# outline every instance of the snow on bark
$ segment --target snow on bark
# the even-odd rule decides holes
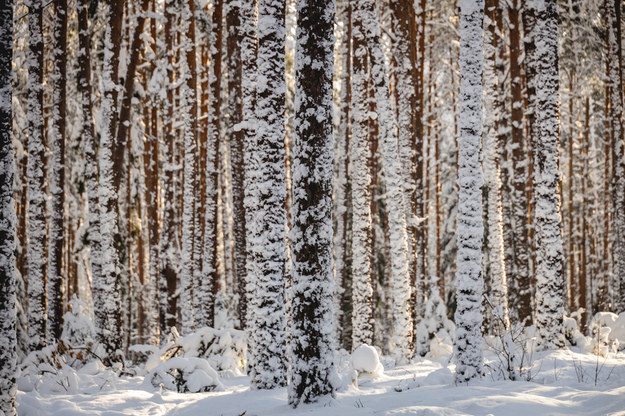
[[[410,307],[411,288],[410,288],[408,264],[408,243],[403,186],[404,177],[401,173],[401,161],[399,157],[395,114],[391,106],[389,84],[385,68],[384,54],[380,36],[380,29],[375,10],[375,3],[371,0],[357,1],[354,7],[354,21],[363,21],[363,28],[368,47],[373,88],[378,110],[378,118],[380,125],[381,148],[387,193],[386,198],[390,237],[391,281],[392,294],[391,298],[392,320],[393,325],[392,332],[394,347],[392,352],[399,362],[407,362],[412,358],[413,348],[413,328]]]
[[[615,286],[619,289],[616,304],[619,311],[625,311],[625,296],[622,296],[625,285],[625,146],[623,128],[622,51],[620,39],[620,12],[616,6],[620,3],[616,1],[606,0],[605,4],[608,51],[607,64],[610,107],[610,122],[612,142],[612,159],[613,167],[612,190],[612,199],[614,218],[614,231],[615,236],[613,250],[614,272]]]
[[[558,111],[559,89],[558,58],[558,13],[556,0],[536,1],[536,57],[537,61],[536,88],[536,140],[533,144],[534,154],[534,172],[533,183],[535,195],[535,229],[536,323],[538,334],[538,344],[540,348],[547,349],[564,347],[563,321],[565,286],[563,272],[564,258],[561,231],[560,196],[558,185],[560,176],[559,169],[558,143],[559,131]]]
[[[352,351],[363,344],[372,345],[373,341],[373,288],[371,282],[371,229],[372,225],[370,188],[371,184],[370,170],[368,165],[369,159],[369,115],[368,84],[369,77],[366,40],[363,28],[362,14],[356,14],[352,28],[353,42],[353,70],[351,86],[352,128],[352,137],[349,155],[350,160],[352,213]]]
[[[246,232],[244,200],[244,178],[245,174],[244,157],[244,149],[245,133],[243,126],[247,120],[243,120],[242,71],[241,40],[242,36],[241,29],[241,7],[239,2],[227,2],[226,20],[228,33],[227,41],[228,91],[229,124],[228,128],[232,178],[232,200],[234,219],[233,223],[234,245],[234,272],[239,298],[239,317],[241,329],[245,329],[246,325],[247,306],[246,285]]]
[[[81,90],[82,130],[82,139],[85,157],[85,175],[88,205],[88,238],[90,246],[91,274],[92,281],[101,279],[101,259],[99,206],[98,195],[98,177],[97,146],[94,130],[91,97],[91,77],[90,40],[88,24],[88,9],[89,5],[87,0],[82,0],[78,7],[79,37],[79,46],[78,63],[79,67],[78,80]]]
[[[119,236],[118,225],[117,195],[114,185],[113,157],[115,130],[115,91],[117,87],[115,81],[119,60],[119,43],[117,39],[120,35],[123,12],[123,4],[121,0],[115,0],[105,6],[107,19],[104,38],[104,58],[102,70],[102,90],[99,168],[99,187],[101,246],[102,273],[99,279],[92,282],[96,333],[99,342],[103,345],[110,360],[117,360],[122,348],[123,332],[121,310],[120,277],[120,263],[116,246],[115,235]]]
[[[16,243],[16,226],[17,222],[13,192],[15,165],[14,160],[15,154],[12,141],[12,87],[13,75],[12,71],[13,33],[13,1],[4,1],[0,7],[0,414],[7,416],[16,416],[15,398],[17,390],[15,375],[17,370],[16,295],[16,282],[17,276],[15,255]]]
[[[321,397],[335,394],[335,384],[336,372],[333,361],[333,331],[332,298],[334,292],[332,274],[332,182],[333,178],[332,99],[334,24],[335,4],[333,0],[298,0],[295,61],[296,81],[295,112],[295,141],[293,151],[293,227],[291,234],[293,259],[291,364],[289,375],[288,401],[291,406],[318,401]]]
[[[503,103],[500,94],[500,85],[504,80],[499,80],[495,69],[499,44],[496,29],[496,15],[498,11],[495,0],[486,0],[484,42],[484,73],[483,77],[484,85],[484,104],[483,165],[484,179],[488,190],[487,205],[487,222],[488,276],[490,283],[490,290],[488,296],[493,306],[502,308],[504,322],[508,322],[508,299],[503,236],[503,223],[501,197],[501,174],[500,161],[502,156],[501,147],[497,130],[497,122],[502,115],[501,110]]]
[[[349,292],[343,285],[349,272],[347,259],[348,249],[348,242],[351,238],[348,230],[350,225],[350,191],[351,184],[349,173],[349,152],[351,128],[351,106],[352,36],[351,7],[350,1],[343,1],[339,14],[343,23],[343,31],[340,48],[341,62],[341,87],[339,101],[339,125],[336,131],[336,142],[335,167],[336,175],[334,187],[334,219],[335,223],[334,244],[334,274],[335,288],[334,301],[335,331],[336,341],[344,348],[348,348],[344,340],[351,331],[351,314],[343,314],[343,299]]]
[[[175,178],[176,164],[175,139],[173,129],[174,86],[173,49],[172,16],[170,2],[166,1],[164,5],[164,34],[166,51],[164,55],[162,66],[166,72],[166,79],[165,83],[166,97],[164,104],[163,128],[164,132],[164,167],[163,184],[164,204],[162,214],[162,231],[160,236],[159,249],[160,254],[159,261],[159,321],[161,342],[165,340],[169,334],[172,327],[176,326],[180,264],[180,251],[177,216],[177,202],[175,196]]]
[[[193,268],[194,263],[193,256],[195,209],[196,170],[197,126],[197,105],[195,37],[194,8],[193,0],[185,0],[180,3],[180,45],[181,51],[178,63],[178,69],[180,73],[180,105],[182,128],[182,134],[184,142],[184,172],[183,195],[182,231],[182,244],[181,257],[182,269],[180,277],[182,288],[181,298],[182,334],[187,335],[195,330],[194,317],[193,280],[194,273]]]
[[[45,346],[46,317],[47,304],[46,291],[46,248],[47,242],[45,213],[47,196],[44,191],[45,171],[44,127],[43,110],[43,37],[42,30],[43,0],[31,0],[28,5],[29,46],[27,63],[28,69],[28,132],[29,130],[27,171],[28,179],[28,208],[27,212],[28,224],[27,253],[28,311],[28,330],[29,346],[31,351],[38,350]]]
[[[46,329],[46,337],[49,344],[60,338],[63,325],[63,303],[64,281],[62,274],[62,265],[64,238],[65,171],[66,81],[67,43],[66,39],[67,27],[67,0],[54,0],[54,6],[55,12],[52,38],[53,48],[53,71],[52,75],[53,91],[52,122],[50,135],[52,140],[52,165],[50,182],[51,204],[49,234],[48,267],[48,317]]]
[[[217,234],[218,222],[217,218],[219,157],[217,150],[219,139],[220,114],[221,106],[221,84],[222,52],[221,48],[223,32],[222,30],[223,0],[215,0],[213,6],[212,27],[209,41],[211,46],[211,64],[209,70],[209,97],[207,146],[206,167],[206,197],[202,269],[203,280],[196,283],[196,287],[198,303],[198,309],[196,313],[198,327],[214,327],[214,319],[215,293],[218,279],[217,272]]]
[[[482,37],[482,27],[484,12],[484,0],[462,0],[460,8],[460,56],[459,61],[461,81],[460,88],[460,108],[458,150],[458,199],[457,238],[458,244],[456,282],[457,306],[455,315],[456,331],[454,350],[456,357],[456,382],[466,382],[481,375],[483,363],[481,326],[482,322],[481,306],[483,286],[482,271],[482,245],[484,229],[483,225],[481,189],[483,180],[479,159],[482,130],[482,66],[483,62]]]
[[[286,218],[285,202],[286,192],[285,149],[284,145],[285,127],[284,107],[286,94],[285,75],[285,2],[278,0],[260,0],[258,4],[258,67],[256,89],[256,136],[246,139],[246,172],[245,205],[248,218],[246,240],[247,244],[248,314],[248,361],[251,386],[255,388],[268,389],[286,385],[286,325],[285,312]]]

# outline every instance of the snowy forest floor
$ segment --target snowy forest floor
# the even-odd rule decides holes
[[[625,415],[625,354],[621,352],[604,358],[574,348],[533,354],[531,362],[531,381],[497,381],[490,374],[467,385],[454,385],[453,373],[454,365],[448,356],[435,359],[417,359],[413,364],[395,367],[389,358],[382,359],[385,369],[383,374],[375,377],[366,374],[359,377],[357,387],[352,383],[350,371],[344,365],[340,376],[343,384],[335,398],[293,409],[288,406],[286,387],[268,391],[249,390],[249,377],[241,376],[221,379],[225,391],[204,393],[177,393],[158,389],[144,382],[144,377],[118,377],[109,372],[96,371],[88,366],[78,372],[77,387],[69,389],[72,393],[58,392],[58,388],[41,388],[27,392],[20,390],[17,397],[19,416],[63,415],[203,415],[217,416],[258,415],[448,415]],[[489,373],[499,361],[495,355],[487,353],[485,370]]]

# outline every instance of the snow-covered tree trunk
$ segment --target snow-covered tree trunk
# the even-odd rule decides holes
[[[285,77],[285,2],[278,0],[259,0],[258,5],[258,72],[256,117],[257,125],[255,138],[249,138],[246,144],[247,159],[246,198],[246,208],[249,220],[247,224],[247,268],[249,301],[248,308],[248,330],[251,384],[253,388],[272,388],[286,385],[285,286],[286,238],[286,212],[285,208],[286,192],[285,149],[284,145],[285,127],[284,113],[286,92]]]
[[[461,0],[459,28],[460,32],[460,108],[458,150],[458,211],[457,238],[458,244],[456,282],[457,308],[455,313],[456,337],[454,344],[454,352],[456,356],[456,382],[467,382],[473,378],[481,376],[483,363],[481,326],[482,322],[481,306],[483,286],[482,271],[482,245],[484,229],[483,225],[481,189],[483,180],[479,159],[482,130],[482,92],[483,36],[484,0]]]
[[[194,262],[193,257],[194,251],[193,247],[194,239],[195,210],[197,127],[197,88],[196,65],[195,36],[194,0],[182,0],[180,7],[180,42],[181,52],[179,57],[178,66],[182,83],[180,89],[180,106],[182,121],[182,132],[184,143],[184,168],[182,230],[182,247],[181,256],[182,270],[180,278],[182,285],[181,301],[182,329],[183,334],[189,334],[195,330],[194,315],[193,282],[194,273],[193,268]]]
[[[175,138],[173,128],[174,94],[173,42],[171,5],[169,0],[164,2],[164,25],[165,55],[162,65],[165,69],[166,73],[165,87],[166,93],[163,122],[165,157],[163,181],[164,206],[163,206],[161,231],[159,246],[159,321],[161,342],[165,340],[169,334],[172,327],[176,326],[180,264],[180,249],[178,229],[176,219],[175,176],[176,163],[175,146]]]
[[[31,351],[42,349],[45,345],[47,300],[46,289],[46,251],[47,247],[46,218],[45,170],[44,126],[43,111],[43,35],[42,30],[43,0],[31,0],[28,4],[28,11],[29,40],[27,64],[28,68],[28,129],[29,133],[28,148],[28,206],[27,213],[28,223],[27,254],[28,310],[28,329],[29,347]]]
[[[533,144],[534,158],[534,176],[533,185],[535,193],[535,237],[536,251],[535,255],[536,295],[536,322],[539,346],[544,349],[548,349],[564,347],[563,323],[565,286],[563,272],[564,259],[561,232],[560,195],[558,191],[559,173],[558,141],[559,133],[558,109],[559,91],[558,56],[558,13],[556,0],[544,0],[536,2],[536,56],[537,70],[535,86],[536,90],[536,140]]]
[[[246,233],[244,198],[244,178],[245,174],[244,153],[244,146],[245,132],[243,128],[243,100],[242,93],[241,26],[241,8],[238,2],[227,2],[226,20],[228,32],[227,45],[228,78],[229,122],[229,140],[231,161],[232,183],[232,196],[234,223],[234,260],[233,264],[239,298],[239,315],[240,325],[242,329],[246,327],[247,304],[246,287],[246,243],[245,239]]]
[[[342,347],[348,349],[351,341],[351,313],[343,314],[344,299],[350,290],[342,285],[349,273],[347,257],[348,251],[348,243],[351,239],[349,231],[350,217],[347,207],[351,207],[350,198],[351,181],[348,173],[349,169],[349,151],[351,132],[351,108],[352,36],[351,1],[346,0],[341,2],[340,16],[343,23],[343,32],[340,51],[341,59],[341,88],[339,110],[339,126],[337,130],[335,163],[336,177],[334,191],[335,230],[334,235],[334,275],[336,292],[334,301],[335,331],[337,340]],[[351,300],[344,303],[351,305]]]
[[[390,8],[392,15],[392,27],[394,36],[393,57],[395,64],[398,134],[399,153],[404,180],[404,191],[406,198],[406,220],[408,225],[409,259],[411,285],[415,292],[411,300],[413,320],[418,320],[416,311],[423,305],[416,305],[417,301],[416,291],[418,283],[422,278],[425,250],[423,244],[423,224],[416,221],[423,216],[423,185],[422,178],[417,179],[418,175],[417,171],[422,169],[422,139],[419,135],[416,68],[417,56],[417,44],[418,40],[414,2],[410,0],[398,0],[390,3]]]
[[[67,0],[53,0],[55,12],[53,28],[53,41],[54,48],[52,81],[54,90],[53,97],[51,138],[52,142],[52,167],[50,181],[51,205],[49,235],[48,266],[48,317],[46,329],[47,342],[52,343],[60,338],[63,325],[63,301],[64,281],[62,269],[63,259],[64,232],[65,173],[66,81],[67,46],[66,36],[67,30]]]
[[[222,44],[223,38],[222,22],[223,16],[223,0],[214,0],[213,7],[212,24],[210,38],[211,51],[210,53],[211,63],[209,71],[209,111],[207,115],[208,119],[206,178],[206,198],[204,232],[202,273],[204,277],[203,282],[196,282],[196,287],[198,303],[197,320],[198,327],[208,326],[213,328],[214,322],[215,292],[217,287],[218,273],[218,244],[217,239],[218,219],[217,215],[218,197],[218,191],[219,153],[218,148],[220,129],[220,119],[222,102],[221,97]]]
[[[507,325],[508,319],[508,300],[503,233],[503,224],[501,194],[501,174],[500,161],[502,156],[501,147],[497,130],[498,122],[502,115],[503,100],[500,95],[500,84],[504,81],[498,79],[496,68],[498,48],[500,47],[496,28],[496,14],[501,10],[497,8],[496,0],[486,0],[485,5],[484,56],[484,72],[483,76],[484,88],[484,106],[483,163],[484,179],[488,190],[487,209],[487,231],[488,239],[487,244],[488,250],[490,291],[488,296],[493,306],[501,308],[501,317]]]
[[[523,89],[521,75],[521,61],[520,6],[517,0],[513,0],[509,3],[508,16],[510,20],[509,42],[510,48],[511,108],[510,112],[511,122],[511,151],[513,168],[512,183],[512,209],[514,229],[514,238],[515,264],[513,275],[519,299],[519,318],[522,323],[531,324],[532,320],[531,289],[530,280],[529,257],[530,251],[528,233],[528,204],[526,188],[529,172],[528,159],[528,148],[526,144],[523,121]]]
[[[623,99],[622,56],[621,23],[619,1],[605,0],[607,41],[608,45],[608,79],[610,95],[610,121],[612,141],[612,166],[613,171],[612,184],[613,224],[613,228],[615,236],[613,248],[614,276],[618,290],[616,305],[618,312],[625,311],[625,247],[625,139],[623,126]]]
[[[296,78],[295,115],[295,126],[296,134],[293,152],[293,227],[291,234],[293,261],[291,363],[289,375],[288,401],[291,406],[317,401],[323,396],[334,395],[335,387],[332,380],[336,377],[333,361],[333,334],[332,297],[334,292],[332,274],[332,183],[333,177],[332,98],[334,26],[335,4],[334,0],[322,0],[312,3],[306,0],[298,0],[295,63]]]
[[[13,43],[13,0],[6,0],[0,6],[0,414],[7,416],[16,416],[15,396],[17,392],[16,377],[17,366],[16,299],[16,261],[15,257],[16,239],[16,226],[17,222],[13,192],[15,165],[14,159],[15,155],[12,139],[12,90],[13,73],[12,69]]]
[[[101,279],[101,257],[100,234],[100,214],[98,196],[98,180],[97,144],[94,132],[94,124],[92,111],[90,41],[88,22],[88,8],[90,3],[86,0],[82,0],[78,7],[79,39],[79,47],[78,62],[79,66],[78,79],[81,90],[82,130],[82,140],[85,157],[85,178],[87,191],[88,209],[88,238],[90,246],[91,274],[92,281]]]
[[[119,197],[114,186],[113,153],[114,153],[116,100],[116,78],[119,61],[119,53],[121,41],[121,26],[123,15],[123,0],[111,0],[106,7],[107,22],[104,38],[104,58],[102,72],[102,89],[99,176],[99,190],[102,261],[102,274],[99,280],[93,280],[93,290],[95,323],[98,340],[103,344],[109,360],[116,360],[122,345],[123,336],[120,285],[120,262],[118,254],[119,232],[117,201]]]
[[[363,28],[369,51],[370,66],[374,92],[378,110],[378,117],[380,124],[381,150],[385,175],[387,193],[386,198],[391,247],[390,258],[392,265],[390,278],[392,290],[392,311],[394,354],[400,362],[406,362],[411,359],[413,347],[413,330],[410,303],[411,294],[408,265],[408,241],[406,223],[406,213],[403,189],[404,178],[401,172],[401,162],[399,158],[395,113],[391,107],[389,85],[385,68],[384,54],[380,37],[380,28],[376,17],[374,1],[370,0],[357,1],[354,10],[354,21],[363,21]]]
[[[369,101],[368,82],[369,78],[367,45],[363,28],[362,14],[355,16],[353,23],[353,72],[351,80],[352,134],[349,156],[350,160],[352,213],[352,350],[363,344],[371,345],[373,341],[373,288],[371,282],[371,206],[370,187],[371,181],[368,163],[369,159]]]

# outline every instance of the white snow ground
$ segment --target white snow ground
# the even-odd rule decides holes
[[[454,385],[453,378],[454,364],[448,364],[450,356],[432,360],[420,359],[409,365],[395,367],[384,357],[385,370],[382,376],[360,375],[357,388],[353,383],[349,360],[343,357],[341,379],[343,384],[335,399],[327,399],[312,405],[302,405],[294,410],[288,406],[286,387],[270,391],[250,391],[248,377],[220,378],[226,390],[218,392],[181,394],[169,391],[161,391],[144,382],[144,376],[118,378],[105,371],[94,374],[93,369],[78,372],[78,376],[68,388],[70,395],[61,386],[41,386],[37,390],[17,392],[18,414],[22,416],[123,415],[213,415],[217,416],[258,415],[347,415],[519,415],[523,416],[546,415],[625,415],[625,354],[619,353],[605,359],[574,348],[544,353],[535,353],[532,368],[532,381],[496,381],[489,375],[468,385]],[[496,356],[486,354],[491,368],[497,363]]]

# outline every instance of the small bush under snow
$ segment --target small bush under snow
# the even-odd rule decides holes
[[[378,352],[374,347],[363,344],[356,349],[352,354],[351,359],[351,365],[353,369],[359,373],[366,373],[372,375],[381,375],[383,372],[383,367],[380,361]]]
[[[223,386],[220,381],[216,371],[210,365],[207,360],[200,358],[192,358],[174,357],[153,369],[146,377],[146,381],[155,387],[162,387],[168,390],[175,391],[181,393],[191,393],[215,391],[223,390]]]

